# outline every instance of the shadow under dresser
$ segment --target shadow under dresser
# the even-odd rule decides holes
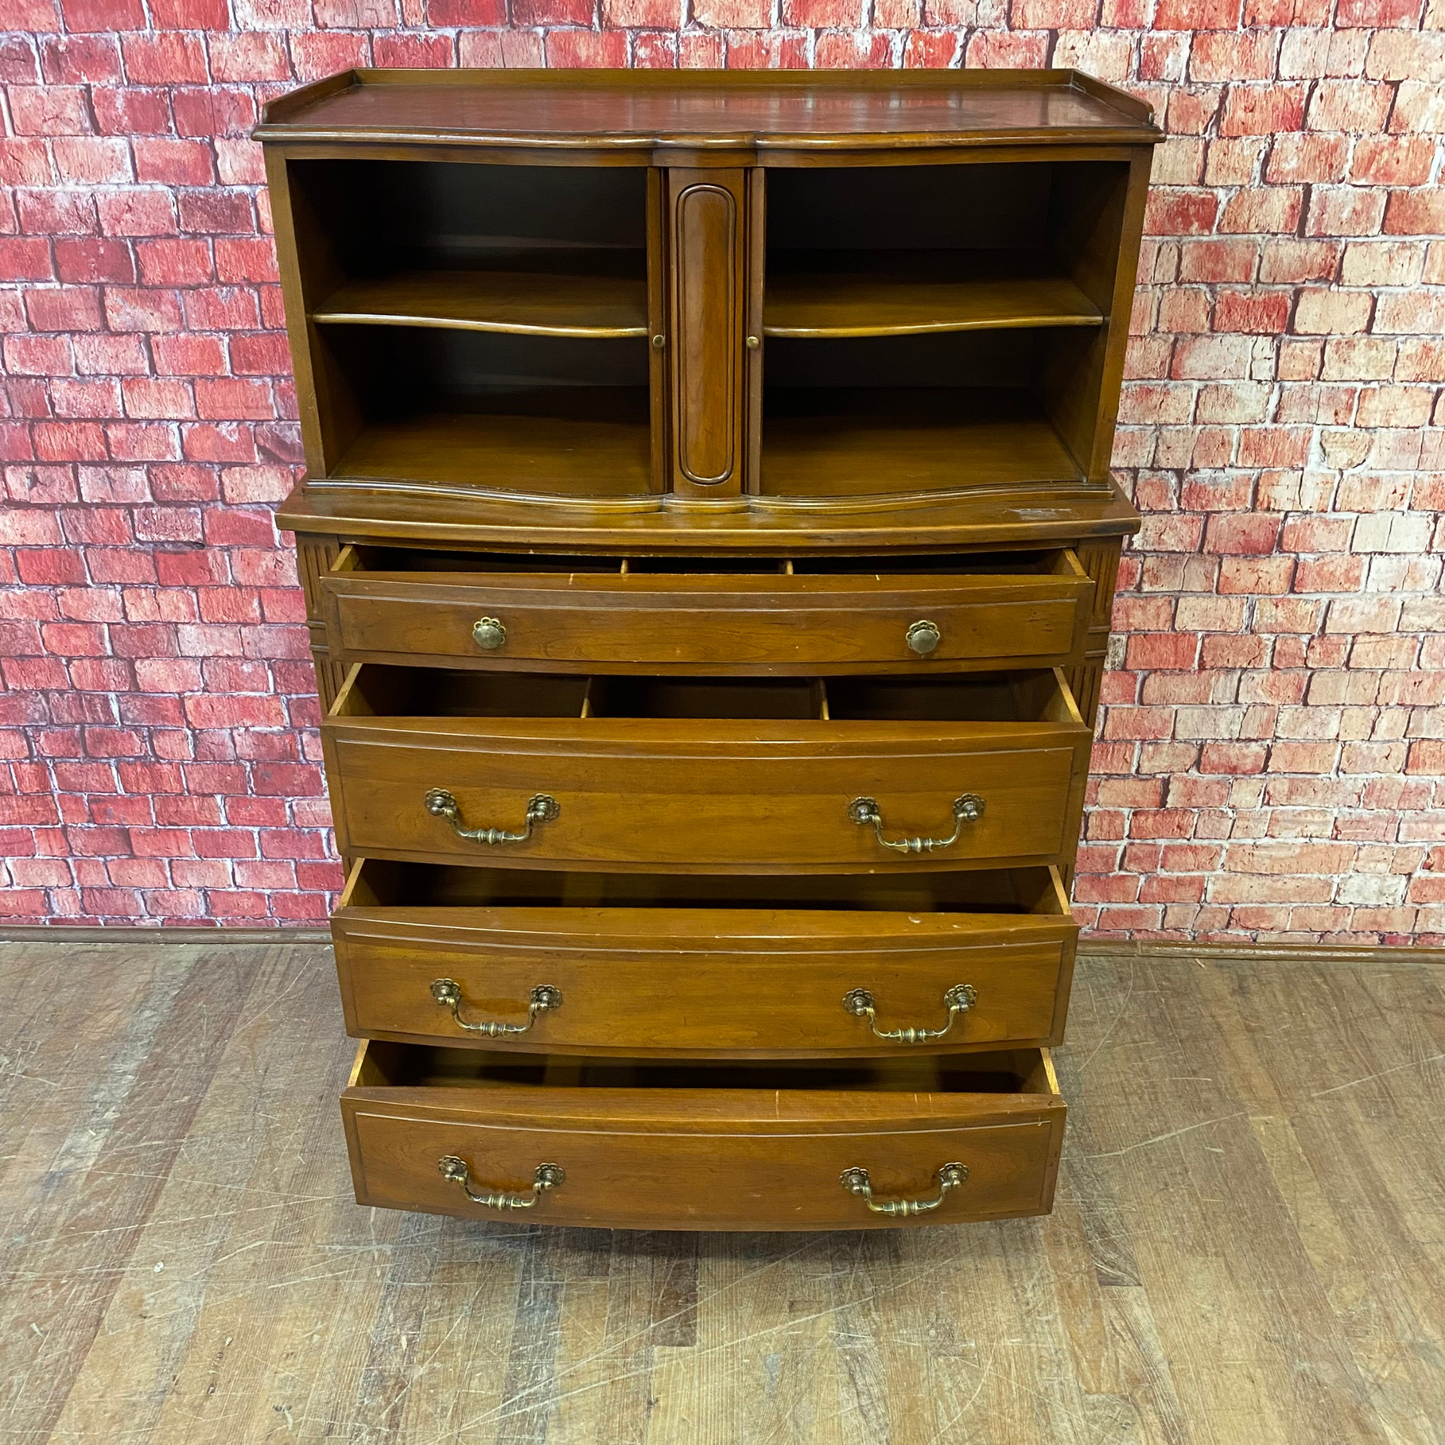
[[[746,73],[351,71],[271,101],[261,123],[308,470],[279,517],[295,533],[323,705],[322,744],[346,886],[332,923],[347,1028],[361,1046],[341,1104],[359,1203],[478,1217],[525,1209],[539,1222],[636,1228],[831,1229],[1006,1218],[1050,1209],[1066,1117],[1049,1051],[1063,1039],[1077,930],[1067,905],[1120,547],[1139,520],[1108,474],[1152,148],[1162,138],[1147,105],[1074,71]]]

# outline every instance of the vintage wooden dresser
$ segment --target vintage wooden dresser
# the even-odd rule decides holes
[[[355,71],[273,100],[261,124],[309,472],[280,515],[296,536],[324,708],[323,747],[346,886],[332,924],[347,1027],[363,1043],[341,1105],[359,1202],[405,1209],[628,1228],[819,1229],[992,1219],[1049,1210],[1066,1115],[1048,1052],[1063,1036],[1076,936],[1067,901],[1120,543],[1138,524],[1108,471],[1152,149],[1160,137],[1146,105],[1076,72],[778,73]]]

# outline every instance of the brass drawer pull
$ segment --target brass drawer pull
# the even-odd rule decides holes
[[[947,1022],[941,1028],[931,1029],[908,1027],[884,1031],[877,1027],[874,997],[870,991],[860,988],[853,989],[842,999],[845,1012],[868,1020],[873,1034],[880,1039],[911,1044],[938,1040],[949,1034],[958,1016],[972,1008],[976,1002],[976,989],[970,984],[959,984],[948,989],[942,998],[948,1012]]]
[[[473,641],[484,650],[497,650],[506,643],[506,628],[498,618],[484,617],[474,623],[472,631]]]
[[[940,1183],[936,1198],[924,1200],[901,1199],[878,1202],[874,1200],[868,1172],[865,1168],[855,1166],[844,1171],[839,1181],[846,1190],[863,1197],[870,1211],[891,1216],[910,1216],[932,1211],[940,1207],[949,1191],[959,1187],[969,1177],[966,1165],[956,1162],[942,1165],[934,1174]]]
[[[460,1028],[492,1038],[526,1033],[531,1029],[539,1014],[560,1007],[562,1003],[561,991],[550,985],[537,985],[530,992],[528,1019],[524,1025],[492,1021],[470,1022],[461,1019],[459,1012],[462,997],[460,985],[453,979],[445,977],[434,980],[430,986],[431,995],[438,1005],[449,1008],[453,1018]]]
[[[985,801],[978,795],[969,793],[958,797],[953,804],[954,830],[947,838],[906,837],[893,840],[884,837],[881,814],[877,800],[867,797],[856,797],[848,806],[848,814],[852,821],[860,826],[873,825],[878,841],[884,846],[896,851],[913,854],[947,848],[959,840],[963,823],[976,821],[984,815]]]
[[[533,796],[528,802],[525,818],[526,826],[523,832],[511,832],[496,828],[469,829],[463,826],[455,796],[445,789],[433,788],[425,795],[424,806],[431,815],[446,819],[458,837],[491,845],[517,843],[529,840],[536,824],[553,821],[560,815],[560,804],[550,795],[540,794]]]
[[[565,1172],[560,1166],[548,1163],[540,1164],[536,1167],[532,1189],[526,1193],[494,1192],[479,1195],[470,1188],[468,1165],[458,1156],[443,1156],[438,1161],[438,1168],[443,1177],[457,1183],[471,1201],[483,1207],[501,1210],[526,1209],[535,1207],[545,1191],[559,1186],[565,1182]]]
[[[905,640],[909,648],[918,655],[925,656],[933,652],[937,647],[941,639],[941,632],[936,623],[925,619],[914,622],[906,631]]]

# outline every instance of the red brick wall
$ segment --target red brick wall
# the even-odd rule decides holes
[[[446,0],[1,0],[0,316],[6,389],[0,436],[6,495],[0,566],[0,849],[11,861],[0,908],[16,920],[277,923],[320,919],[335,881],[314,731],[316,713],[292,558],[269,519],[300,458],[259,160],[246,135],[267,95],[351,65],[1079,65],[1150,98],[1172,137],[1159,155],[1116,464],[1147,518],[1125,564],[1077,905],[1084,920],[1113,935],[1442,940],[1445,924],[1445,607],[1441,586],[1445,469],[1437,411],[1445,358],[1445,195],[1439,177],[1445,98],[1445,3],[1427,0],[692,0],[510,0]]]

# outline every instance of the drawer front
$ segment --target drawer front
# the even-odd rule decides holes
[[[1093,583],[1076,576],[791,577],[542,575],[469,581],[415,579],[406,575],[343,574],[323,580],[329,647],[351,660],[507,669],[810,672],[1032,667],[1067,663],[1081,655]]]
[[[602,866],[625,869],[659,865],[684,871],[798,869],[847,870],[1052,863],[1071,847],[1087,769],[1088,733],[1080,727],[1024,725],[942,732],[930,724],[685,724],[627,720],[537,721],[349,718],[327,721],[323,733],[339,847],[346,853],[442,862],[460,860],[528,867]],[[461,836],[457,829],[523,832],[530,799],[553,798],[556,815],[534,823],[524,841],[493,843]],[[883,839],[957,837],[948,847],[904,853],[879,842]],[[453,820],[429,811],[424,799],[439,788],[456,804]],[[954,803],[969,796],[982,800],[982,816],[958,818]],[[878,803],[878,827],[850,805],[865,796]]]
[[[332,919],[347,1027],[352,1035],[585,1055],[759,1057],[885,1056],[1056,1042],[1062,1037],[1077,929],[1067,916],[611,908],[345,909]],[[499,1035],[488,1024],[517,1030]]]
[[[530,1222],[617,1228],[748,1230],[821,1230],[959,1223],[1045,1213],[1050,1207],[1063,1121],[1041,1118],[1016,1123],[921,1132],[765,1137],[497,1128],[466,1119],[439,1119],[356,1104],[348,1112],[348,1137],[359,1204],[480,1218],[518,1217],[473,1204],[437,1168],[443,1156],[464,1160],[475,1192],[528,1190],[539,1164],[559,1164],[566,1179],[523,1216]],[[876,1214],[839,1183],[844,1170],[866,1168],[877,1197],[927,1199],[938,1193],[937,1170],[950,1163],[965,1163],[969,1178],[935,1210],[908,1219]]]
[[[358,1203],[477,1218],[619,1228],[820,1230],[958,1223],[1044,1213],[1051,1207],[1065,1111],[1056,1093],[1019,1096],[880,1095],[757,1090],[758,1099],[740,1101],[734,1090],[586,1090],[560,1086],[492,1091],[449,1088],[349,1088],[341,1100]],[[874,1204],[938,1202],[937,1207],[913,1213],[875,1211],[842,1177],[852,1170],[864,1170]],[[535,1189],[541,1165],[556,1169],[550,1187]],[[963,1165],[954,1184],[941,1188],[948,1165]],[[473,1202],[464,1189],[494,1203]],[[526,1208],[505,1207],[507,1197]]]

